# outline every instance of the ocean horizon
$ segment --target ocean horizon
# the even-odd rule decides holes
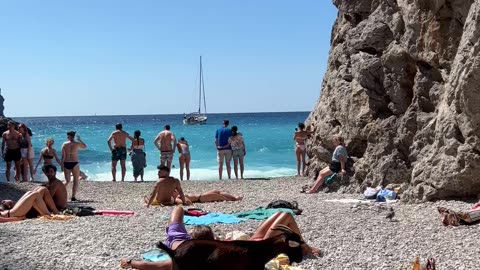
[[[54,146],[60,158],[62,143],[66,141],[66,132],[74,129],[87,145],[89,149],[79,152],[79,159],[81,168],[89,177],[90,181],[111,181],[111,155],[107,145],[107,140],[116,123],[122,123],[124,130],[132,135],[135,130],[141,130],[142,136],[145,140],[147,156],[147,163],[144,180],[149,181],[157,181],[157,171],[156,167],[159,163],[159,152],[152,143],[158,133],[162,131],[164,125],[169,124],[177,139],[183,136],[189,142],[192,159],[190,164],[192,180],[218,180],[218,169],[214,139],[216,129],[220,127],[224,119],[228,119],[231,127],[235,125],[243,135],[245,140],[247,153],[245,157],[245,178],[265,178],[289,176],[296,175],[296,166],[293,137],[295,126],[306,119],[310,112],[266,112],[248,113],[209,113],[209,118],[207,124],[198,126],[183,126],[183,114],[141,115],[108,115],[12,117],[16,121],[24,123],[33,131],[32,142],[35,153],[34,165],[38,162],[39,153],[45,146],[45,138],[54,138],[55,142]],[[175,152],[171,175],[179,178],[178,152]],[[127,170],[126,181],[133,181],[132,168],[129,155],[127,156]],[[0,181],[5,182],[5,162],[1,161]],[[35,179],[42,181],[47,180],[39,168]],[[120,179],[120,165],[117,164],[117,179]],[[57,173],[58,179],[63,179],[63,173]],[[232,179],[234,178],[232,160]],[[226,172],[224,168],[224,179],[226,179]]]

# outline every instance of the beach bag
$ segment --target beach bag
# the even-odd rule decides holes
[[[365,199],[376,199],[378,191],[378,190],[374,189],[376,188],[367,187],[365,191],[364,190],[364,195]]]
[[[184,214],[190,216],[195,216],[197,217],[206,215],[210,212],[197,208],[190,208],[186,210],[184,210]]]
[[[378,192],[376,199],[377,202],[384,202],[387,200],[385,199],[391,200],[395,200],[397,197],[396,193],[394,191],[386,189],[383,189]]]
[[[73,215],[82,217],[83,216],[91,216],[96,215],[95,210],[94,208],[90,207],[81,206],[81,207],[68,208],[62,212],[66,215]]]
[[[298,208],[298,203],[295,201],[290,202],[283,200],[275,200],[268,204],[266,208],[284,208],[293,210],[293,212],[297,215],[302,215],[300,214],[304,211]]]

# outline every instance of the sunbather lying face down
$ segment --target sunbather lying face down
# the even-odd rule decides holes
[[[5,200],[1,203],[4,209],[5,210],[0,211],[0,222],[6,222],[22,220],[26,218],[28,213],[29,214],[33,213],[39,216],[50,215],[52,211],[52,213],[56,214],[60,214],[54,203],[52,198],[48,190],[44,187],[36,187],[33,191],[29,191],[20,198],[16,204],[10,200]]]
[[[197,195],[185,195],[186,203],[188,205],[195,203],[221,202],[224,201],[238,201],[243,199],[243,196],[235,196],[219,190],[211,190],[204,193]],[[175,195],[176,200],[175,200],[177,204],[181,204],[180,195],[175,191]]]
[[[164,244],[175,250],[184,241],[190,239],[213,239],[213,233],[209,226],[196,226],[190,236],[185,228],[183,221],[184,211],[182,207],[175,207],[170,216],[169,222],[166,230],[167,234],[167,238]],[[287,226],[294,232],[300,235],[300,231],[293,217],[290,213],[281,212],[277,212],[259,226],[259,227],[249,241],[258,241],[276,236],[283,233],[277,230],[271,230],[276,226],[281,224]],[[130,267],[135,269],[148,270],[154,269],[159,270],[171,270],[172,266],[171,260],[158,261],[154,262],[121,259],[120,266],[123,268],[128,268]],[[304,243],[302,247],[304,254],[320,255],[320,250],[312,247]]]

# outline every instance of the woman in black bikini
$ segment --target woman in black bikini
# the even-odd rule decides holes
[[[53,149],[54,142],[54,138],[49,138],[47,139],[46,140],[46,146],[45,148],[41,150],[39,159],[36,165],[34,170],[34,174],[36,174],[37,169],[42,160],[44,161],[42,165],[53,165],[53,159],[55,158],[56,161],[63,171],[63,167],[61,162],[57,155],[57,153],[55,149]]]
[[[23,181],[27,181],[28,177],[28,171],[30,171],[30,181],[34,181],[34,170],[33,166],[34,152],[31,141],[31,135],[25,124],[21,123],[18,127],[18,130],[22,136],[20,136],[19,141],[23,165],[22,171],[22,175]]]

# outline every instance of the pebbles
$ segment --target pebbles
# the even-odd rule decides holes
[[[480,236],[479,226],[443,227],[436,207],[440,205],[459,210],[467,210],[472,205],[458,201],[394,205],[395,216],[392,222],[386,219],[387,210],[369,205],[324,201],[335,199],[358,199],[360,195],[335,193],[305,194],[298,193],[309,180],[302,178],[281,178],[271,180],[219,181],[212,182],[188,181],[181,182],[186,194],[205,192],[211,189],[219,189],[237,195],[245,195],[244,201],[201,204],[195,206],[209,211],[229,213],[235,211],[251,210],[277,199],[296,200],[304,211],[296,220],[307,243],[322,249],[324,257],[316,258],[308,255],[299,265],[305,269],[406,269],[417,255],[423,261],[432,256],[437,260],[437,269],[477,269],[480,262],[477,255]],[[142,251],[154,247],[155,243],[165,238],[165,226],[172,207],[157,207],[145,208],[142,197],[152,191],[154,182],[139,183],[81,182],[78,198],[97,209],[134,210],[135,217],[113,217],[103,216],[81,217],[65,222],[55,221],[49,222],[30,220],[14,223],[0,224],[0,266],[4,269],[119,269],[119,258],[140,258]],[[249,221],[233,225],[212,225],[214,231],[220,235],[237,229],[252,234],[261,221]],[[0,199],[22,195],[10,187],[29,189],[32,184],[23,183],[14,185],[0,184]]]

